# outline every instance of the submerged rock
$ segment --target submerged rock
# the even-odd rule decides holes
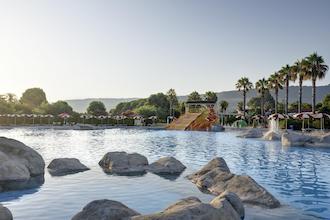
[[[132,216],[139,215],[139,213],[129,208],[123,204],[119,202],[111,200],[105,200],[107,199],[103,200],[96,200],[91,202],[84,207],[83,210],[76,214],[72,219],[73,220],[108,220],[106,219],[113,220],[119,220],[128,219]]]
[[[250,129],[246,129],[248,130],[244,131],[239,135],[236,137],[247,138],[262,138],[263,136],[263,131],[260,129],[256,128],[252,128]]]
[[[44,173],[45,163],[41,155],[31,148],[20,142],[16,140],[3,137],[0,137],[0,191],[15,190],[20,189],[31,188],[36,187],[44,183]]]
[[[103,171],[112,173],[121,174],[128,174],[143,173],[145,172],[148,165],[148,161],[146,157],[137,153],[127,154],[129,153],[123,152],[109,152],[99,161],[99,165],[105,170]]]
[[[267,132],[263,135],[263,139],[271,141],[278,140],[282,139],[281,138],[281,135],[278,133],[273,131],[269,131]]]
[[[273,208],[280,206],[280,202],[272,195],[249,176],[237,175],[230,172],[225,161],[221,158],[215,158],[206,165],[199,171],[187,177],[201,189],[201,190],[205,190],[210,192],[215,195],[219,195],[226,191],[236,193],[242,201],[246,203]]]
[[[0,204],[0,220],[13,220],[13,217],[9,209],[5,207]]]
[[[178,174],[182,173],[185,169],[186,167],[179,161],[173,157],[163,157],[148,166],[147,170],[153,173],[160,174]]]
[[[47,167],[50,174],[54,176],[61,176],[63,175],[76,173],[84,171],[89,170],[89,168],[80,162],[78,159],[74,158],[58,158],[53,160],[52,160],[48,167]]]
[[[216,204],[210,204],[202,203],[198,198],[194,197],[190,197],[181,200],[175,204],[171,205],[163,211],[155,214],[147,215],[135,216],[130,219],[135,220],[177,220],[181,219],[188,220],[241,220],[238,214],[226,199]]]

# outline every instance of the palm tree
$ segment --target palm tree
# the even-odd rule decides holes
[[[220,102],[220,106],[221,112],[226,112],[227,109],[229,104],[227,101],[224,100]]]
[[[316,97],[316,80],[319,79],[323,79],[325,76],[328,69],[328,66],[326,65],[322,56],[320,56],[315,52],[306,58],[306,59],[308,63],[308,71],[307,75],[309,76],[312,81],[312,87],[313,87],[312,91],[313,95],[312,112],[315,113]]]
[[[177,96],[175,90],[171,88],[172,89],[169,89],[166,95],[167,95],[167,98],[170,104],[170,116],[174,116],[174,110],[177,106],[178,105],[178,101]]]
[[[295,76],[296,75],[292,74],[292,67],[288,65],[285,66],[281,68],[280,73],[281,74],[285,83],[286,91],[285,110],[285,114],[288,114],[289,96],[289,81],[295,81]]]
[[[301,60],[297,60],[292,68],[292,73],[295,77],[293,78],[296,79],[298,78],[299,82],[299,96],[298,109],[298,113],[301,113],[302,109],[302,89],[303,81],[309,79],[308,72],[308,63],[305,58],[300,61]]]
[[[243,95],[243,115],[245,119],[246,98],[246,94],[249,90],[253,88],[253,84],[251,83],[247,77],[243,77],[239,79],[236,84],[236,88],[240,91],[242,91]]]
[[[273,89],[275,93],[275,113],[278,113],[278,93],[280,89],[283,89],[283,79],[281,75],[277,72],[276,72],[270,76],[268,80],[268,87],[269,89]]]
[[[268,81],[264,78],[260,79],[260,80],[256,82],[255,87],[256,88],[258,93],[260,93],[261,97],[261,115],[264,116],[264,95],[265,93],[268,89]]]
[[[227,109],[229,104],[227,101],[224,100],[220,102],[220,109],[222,113],[226,112]],[[221,122],[223,126],[224,124],[224,116],[225,115],[221,114]]]

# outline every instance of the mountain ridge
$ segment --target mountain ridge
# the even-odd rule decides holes
[[[108,111],[113,108],[115,108],[118,103],[122,102],[126,102],[136,100],[141,98],[85,98],[83,99],[70,99],[65,101],[72,106],[73,110],[79,112],[86,112],[89,103],[93,101],[102,101],[105,105]],[[234,110],[238,102],[244,100],[240,91],[234,90],[218,92],[217,91],[218,101],[225,100],[229,103],[228,110],[230,111]],[[320,102],[328,94],[330,94],[330,85],[325,85],[321,86],[317,86],[316,91],[316,103]],[[289,103],[293,102],[298,101],[299,86],[289,86]],[[310,103],[312,102],[312,86],[303,86],[303,102]],[[247,101],[253,97],[257,96],[257,92],[254,88],[247,93]],[[279,90],[279,102],[285,101],[285,89]],[[185,101],[187,98],[187,94],[178,96],[179,101]],[[271,93],[274,97],[274,93],[272,90]]]

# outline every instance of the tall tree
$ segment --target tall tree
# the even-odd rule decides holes
[[[266,91],[268,91],[268,81],[264,78],[260,79],[260,80],[256,82],[255,87],[257,90],[257,91],[261,96],[261,114],[262,116],[266,115],[264,113],[264,98],[265,98],[264,96]]]
[[[21,99],[20,97],[20,102],[23,104],[25,104],[30,107],[33,108],[39,107],[42,103],[47,103],[46,95],[44,91],[40,88],[32,88],[28,89],[23,93]]]
[[[243,97],[243,113],[245,119],[246,109],[246,94],[249,90],[253,88],[253,84],[251,83],[247,77],[243,77],[239,79],[236,84],[236,88],[240,91],[242,91]]]
[[[166,95],[167,95],[168,100],[170,104],[170,116],[173,116],[174,114],[174,110],[178,105],[178,101],[177,96],[175,90],[171,88],[172,89],[169,89]]]
[[[188,101],[201,101],[202,99],[200,95],[197,91],[194,91],[188,95]]]
[[[299,83],[299,97],[298,108],[298,112],[301,113],[302,109],[302,91],[303,81],[307,80],[310,78],[308,74],[308,63],[306,59],[301,59],[303,60],[297,60],[292,67],[292,74],[295,76],[294,79],[298,79]]]
[[[280,89],[283,89],[283,79],[281,75],[277,72],[276,72],[270,76],[268,80],[268,87],[269,89],[273,89],[275,93],[275,113],[278,113],[278,93]]]
[[[226,112],[227,109],[229,104],[227,101],[223,100],[222,100],[219,105],[220,105],[220,108],[221,112]]]
[[[286,92],[285,105],[285,114],[288,114],[289,96],[289,81],[294,81],[295,79],[294,73],[293,75],[292,72],[292,67],[288,65],[285,66],[281,68],[280,73],[281,74],[285,83]]]
[[[107,115],[106,108],[103,102],[99,101],[92,101],[89,105],[87,109],[87,113],[93,115],[98,116],[103,115]]]
[[[205,97],[206,101],[217,102],[217,98],[218,100],[217,95],[216,93],[211,91],[208,91],[205,93]]]
[[[328,69],[328,67],[325,63],[323,57],[318,55],[317,53],[314,53],[309,56],[306,59],[308,63],[308,71],[307,75],[309,76],[312,81],[312,93],[313,97],[312,106],[312,112],[315,113],[316,97],[316,80],[324,78]]]

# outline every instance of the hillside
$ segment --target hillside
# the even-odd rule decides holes
[[[130,101],[138,99],[139,98],[97,98],[95,99],[91,98],[86,99],[82,99],[66,100],[73,108],[76,112],[85,112],[88,106],[91,101],[102,101],[105,105],[108,111],[113,108],[119,103]],[[217,93],[218,97],[218,100],[225,100],[229,102],[229,111],[234,110],[238,102],[242,100],[242,96],[240,92],[232,90],[233,91],[225,91]],[[330,84],[325,86],[317,86],[317,94],[316,99],[319,103],[324,97],[326,95],[330,93]],[[303,86],[303,102],[311,103],[312,97],[312,86]],[[298,96],[299,86],[289,86],[289,102],[298,101]],[[256,91],[252,90],[247,93],[247,100],[253,97],[257,96]],[[279,100],[280,102],[285,100],[285,90],[281,90],[279,93]],[[180,96],[177,98],[181,101],[185,101],[187,98],[187,96]]]

